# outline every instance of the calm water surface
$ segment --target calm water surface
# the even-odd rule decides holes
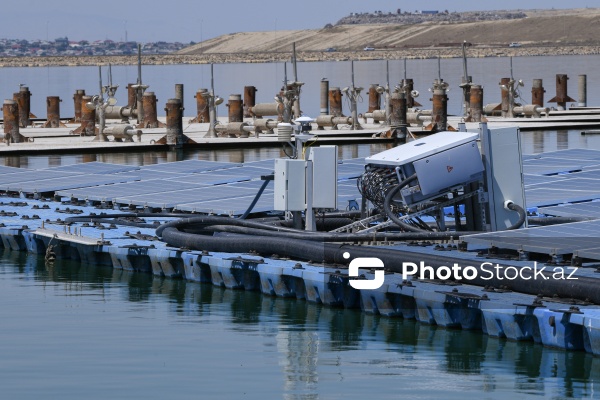
[[[0,390],[2,398],[37,399],[128,398],[151,399],[178,398],[268,399],[425,398],[520,398],[532,396],[581,398],[595,396],[595,384],[600,383],[600,360],[584,353],[553,350],[537,345],[499,340],[474,333],[436,328],[409,321],[368,316],[356,311],[329,309],[299,301],[267,297],[256,293],[225,290],[208,285],[156,278],[149,275],[65,262],[50,267],[44,265],[43,259],[27,254],[7,251],[1,254],[0,275],[1,326],[0,331]]]

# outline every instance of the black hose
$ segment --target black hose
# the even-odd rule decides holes
[[[507,230],[512,230],[520,228],[525,222],[527,217],[526,211],[522,207],[518,205],[513,202],[509,202],[506,206],[506,208],[510,210],[515,211],[519,214],[519,219],[514,224],[507,228]]]
[[[432,232],[428,231],[418,232],[407,232],[385,233],[380,232],[366,233],[337,233],[315,232],[300,231],[294,232],[278,232],[246,227],[227,225],[215,225],[204,228],[205,231],[236,233],[248,235],[276,237],[302,240],[326,242],[364,242],[387,241],[407,241],[430,240],[447,240],[454,239],[471,234],[476,234],[482,232]]]
[[[384,211],[387,216],[397,225],[403,229],[407,231],[414,232],[420,232],[424,230],[410,225],[399,219],[396,215],[391,209],[391,203],[394,197],[402,188],[406,186],[410,183],[417,179],[417,174],[412,175],[401,182],[395,187],[389,191],[386,195],[384,203]]]
[[[593,217],[531,217],[531,216],[527,218],[528,224],[540,226],[546,226],[577,222],[588,221],[598,219]]]
[[[241,219],[246,219],[247,217],[251,212],[260,198],[262,194],[268,185],[271,179],[266,179],[261,186],[255,197],[250,205],[243,215],[238,218]]]

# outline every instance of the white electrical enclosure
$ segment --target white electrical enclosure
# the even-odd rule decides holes
[[[509,200],[525,209],[526,205],[523,181],[523,167],[521,154],[520,135],[519,128],[513,127],[488,129],[486,124],[480,126],[481,134],[482,151],[484,155],[486,174],[485,182],[489,200],[488,219],[491,231],[504,230],[516,223],[519,219],[518,213],[504,208],[504,202]]]
[[[274,210],[281,211],[304,211],[306,207],[306,165],[304,160],[280,159],[275,159],[274,190]]]
[[[337,155],[337,146],[319,146],[321,147],[310,148],[309,159],[314,164],[312,169],[313,175],[312,200],[312,207],[316,209],[337,209],[337,166],[338,162]]]
[[[391,149],[367,158],[366,164],[388,168],[397,170],[400,181],[416,174],[418,180],[400,191],[405,204],[409,205],[433,198],[450,191],[454,188],[482,179],[484,168],[477,141],[479,134],[468,132],[441,132]]]

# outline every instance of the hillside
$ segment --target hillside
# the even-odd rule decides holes
[[[338,25],[328,28],[309,30],[234,33],[207,40],[179,51],[179,55],[201,55],[264,53],[290,52],[291,43],[296,42],[296,49],[301,52],[322,52],[329,48],[341,52],[362,50],[366,46],[373,47],[377,50],[429,49],[433,48],[456,47],[465,40],[477,48],[505,48],[510,42],[518,42],[523,45],[522,52],[529,48],[567,46],[596,46],[600,44],[600,8],[589,9],[557,10],[542,10],[524,11],[528,18],[491,21],[482,21],[462,23],[425,23],[409,25],[389,24],[366,24]]]

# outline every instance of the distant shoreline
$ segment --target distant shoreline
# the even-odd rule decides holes
[[[390,49],[367,51],[298,52],[298,62],[346,61],[351,60],[359,61],[389,59],[389,60],[406,59],[457,58],[462,57],[462,50],[458,47],[429,47],[425,48],[399,49]],[[175,54],[142,56],[143,65],[211,64],[238,63],[268,63],[290,61],[291,52],[261,52],[259,53],[208,53],[197,55],[187,55]],[[501,57],[587,55],[593,55],[600,54],[600,45],[544,45],[542,46],[525,46],[518,48],[514,48],[494,46],[474,46],[467,49],[467,58]],[[78,66],[115,65],[137,65],[137,56],[73,56],[25,57],[0,57],[0,68],[23,67]]]

